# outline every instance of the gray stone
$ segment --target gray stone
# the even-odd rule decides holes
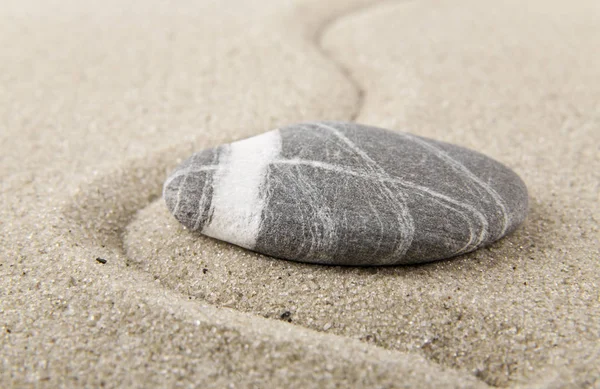
[[[274,257],[305,262],[340,265],[383,265],[423,263],[467,253],[497,240],[513,231],[526,217],[528,206],[527,190],[521,179],[507,167],[475,151],[405,133],[350,123],[320,122],[293,125],[240,141],[196,153],[175,170],[164,184],[163,195],[169,210],[186,228]]]

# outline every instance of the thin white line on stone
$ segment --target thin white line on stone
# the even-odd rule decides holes
[[[408,133],[402,133],[399,135],[403,135],[433,152],[436,156],[447,162],[451,167],[463,173],[476,184],[485,190],[494,200],[496,204],[500,209],[502,216],[502,227],[499,236],[503,236],[505,234],[510,222],[509,218],[509,214],[503,199],[491,186],[483,181],[464,165],[460,162],[453,158],[448,154],[434,145],[420,138]],[[486,229],[486,235],[488,232]]]
[[[192,230],[195,231],[199,229],[202,218],[204,214],[204,210],[207,206],[207,202],[211,201],[212,195],[209,197],[207,194],[207,187],[212,187],[212,181],[213,179],[212,174],[209,178],[209,174],[206,174],[206,178],[203,185],[200,199],[198,203],[198,214]],[[217,165],[215,165],[218,159],[218,152],[215,152],[211,162],[213,164],[208,166],[213,166],[216,168]],[[210,211],[210,208],[207,210]]]
[[[189,171],[188,169],[184,169],[184,171],[180,172],[182,174],[178,174],[175,176],[179,177],[178,176],[184,175],[184,177],[178,188],[177,192],[176,201],[173,211],[173,215],[177,215],[181,201],[181,194],[187,182],[187,180],[189,176]],[[165,183],[163,187],[163,190],[170,184],[175,177],[171,177]],[[192,161],[193,166],[193,162],[196,157],[196,155],[195,155],[191,157]]]
[[[202,234],[218,239],[230,242],[245,248],[254,249],[260,229],[263,210],[268,200],[267,192],[264,188],[269,164],[280,154],[282,143],[279,130],[274,130],[264,134],[229,144],[229,148],[224,148],[224,155],[220,155],[218,167],[213,177],[213,194],[211,203],[212,219],[202,230]]]
[[[193,167],[191,166],[184,169],[178,171],[169,177],[165,182],[163,186],[163,191],[174,179],[183,175],[188,175],[188,174],[201,172],[208,171],[213,171],[217,169],[219,167],[216,165],[207,165],[205,166],[197,167]]]

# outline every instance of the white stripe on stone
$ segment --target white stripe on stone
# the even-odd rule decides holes
[[[201,231],[205,235],[218,239],[230,242],[248,249],[254,249],[260,229],[262,212],[268,200],[264,186],[269,164],[280,155],[282,142],[279,130],[274,130],[258,136],[232,143],[223,152],[219,159],[218,167],[213,178],[213,191],[211,203],[212,213],[212,218]]]

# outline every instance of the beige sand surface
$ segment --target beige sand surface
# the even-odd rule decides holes
[[[600,387],[600,4],[597,0],[409,1],[237,1],[3,0],[0,6],[0,351],[0,387],[488,387]],[[423,266],[365,269],[317,266],[276,260],[185,231],[169,214],[159,198],[162,181],[172,167],[195,150],[260,133],[279,125],[315,119],[353,120],[415,133],[477,149],[512,167],[530,187],[531,213],[523,227],[493,246],[456,259]]]

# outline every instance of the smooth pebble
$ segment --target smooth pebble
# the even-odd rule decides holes
[[[163,195],[169,209],[176,219],[189,229],[270,256],[304,262],[338,265],[386,265],[423,263],[467,253],[497,240],[512,232],[525,218],[528,208],[527,190],[522,180],[511,170],[490,158],[472,150],[406,133],[352,123],[332,122],[316,122],[291,125],[249,138],[196,153],[178,167],[164,183]]]

